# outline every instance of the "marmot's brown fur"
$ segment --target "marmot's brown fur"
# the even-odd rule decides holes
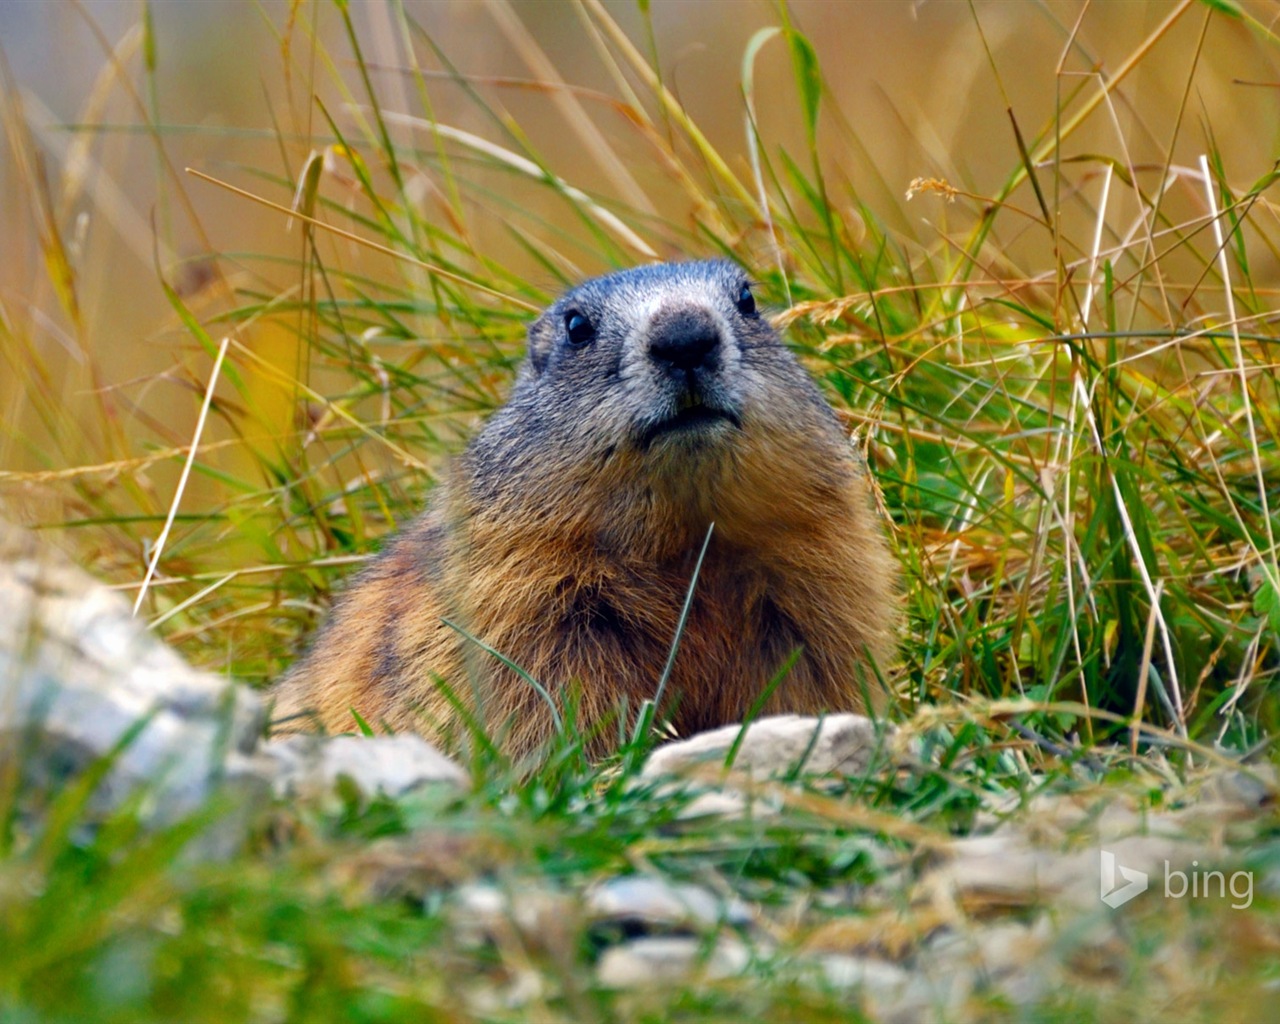
[[[515,758],[531,754],[554,733],[554,715],[529,683],[443,620],[453,623],[530,674],[561,705],[576,691],[578,728],[598,731],[592,750],[607,751],[659,684],[707,526],[715,525],[660,712],[683,734],[741,720],[796,649],[803,651],[762,711],[813,713],[862,709],[894,649],[898,614],[894,563],[872,504],[867,479],[833,411],[755,306],[746,278],[733,263],[714,261],[649,266],[592,280],[565,294],[530,326],[528,353],[509,401],[470,444],[426,513],[403,531],[352,583],[309,652],[275,688],[277,718],[312,711],[329,731],[352,730],[352,708],[375,727],[461,735],[461,705]]]

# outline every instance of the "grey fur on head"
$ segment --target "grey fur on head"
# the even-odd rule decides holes
[[[564,294],[529,326],[527,356],[507,405],[496,414],[472,444],[477,486],[485,488],[485,473],[503,465],[502,488],[509,489],[520,479],[531,433],[545,437],[552,450],[567,445],[584,458],[603,463],[631,448],[648,451],[647,469],[662,471],[664,449],[681,459],[686,474],[707,463],[722,467],[742,435],[767,424],[771,430],[840,430],[834,415],[810,378],[757,309],[746,273],[730,261],[714,260],[644,266],[592,279]]]

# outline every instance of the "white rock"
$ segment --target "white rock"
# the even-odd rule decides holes
[[[536,970],[523,968],[511,971],[505,983],[487,979],[481,984],[470,984],[464,990],[464,1001],[471,1012],[485,1018],[508,1016],[512,1010],[524,1008],[530,1003],[545,998],[547,986],[544,976]]]
[[[114,764],[95,794],[95,807],[110,808],[143,784],[150,788],[149,810],[162,820],[191,810],[204,800],[221,773],[225,755],[250,753],[263,729],[266,713],[255,694],[227,679],[193,669],[134,618],[127,602],[24,532],[0,522],[0,760],[8,751],[21,758],[26,784],[56,786],[120,746],[132,729],[138,733],[114,754]]]
[[[670,928],[688,927],[706,930],[723,922],[736,926],[745,926],[751,923],[752,917],[749,908],[737,898],[724,901],[708,890],[692,884],[671,882],[660,878],[641,875],[631,875],[609,879],[591,886],[584,897],[587,916],[596,921],[623,921]]]
[[[259,756],[274,762],[274,769],[269,772],[276,794],[282,796],[316,796],[331,792],[340,777],[347,777],[367,796],[381,795],[397,798],[421,786],[436,784],[464,787],[469,784],[467,773],[426,740],[414,734],[369,737],[359,736],[322,737],[314,735],[294,734],[264,742],[260,747]]]
[[[857,775],[866,772],[876,751],[882,748],[891,728],[860,715],[846,713],[819,717],[780,715],[759,719],[749,724],[734,757],[732,768],[762,779],[798,771],[811,775]],[[642,779],[682,774],[698,768],[722,768],[742,729],[741,725],[731,725],[663,745],[651,753],[642,771]]]
[[[1101,809],[1095,807],[1091,817],[1076,819],[1077,801],[1070,795],[1062,797],[1064,819],[1076,822],[1068,832],[1046,824],[1049,815],[1007,820],[992,834],[951,839],[939,851],[941,861],[922,878],[918,889],[940,906],[957,899],[968,911],[981,914],[992,908],[1055,904],[1080,912],[1095,911],[1100,905],[1102,852],[1107,851],[1121,866],[1147,874],[1150,890],[1135,897],[1143,903],[1162,898],[1163,870],[1187,870],[1196,862],[1226,869],[1230,863],[1220,849],[1216,858],[1214,847],[1189,826],[1198,822],[1198,807],[1176,812],[1138,812],[1120,800]]]
[[[734,820],[749,816],[756,818],[775,817],[779,812],[778,806],[768,799],[760,798],[731,789],[701,792],[682,806],[678,814],[679,820],[686,821],[708,817]]]
[[[1027,968],[1040,954],[1048,950],[1053,939],[1052,929],[1048,917],[1041,914],[1034,925],[998,921],[974,930],[973,937],[975,959],[990,976],[1001,976]]]
[[[948,1021],[969,1019],[961,1011],[975,989],[974,971],[967,969],[956,969],[945,972],[913,973],[905,987],[883,1001],[872,997],[871,1008],[874,1018],[895,1024],[919,1024],[924,1021]]]
[[[827,984],[839,989],[856,988],[864,990],[866,994],[879,1000],[890,1000],[898,995],[906,986],[910,978],[909,973],[898,965],[875,958],[842,954],[825,954],[816,959]]]
[[[717,979],[741,974],[750,963],[750,954],[745,945],[736,939],[720,938],[708,952],[702,939],[677,935],[641,938],[606,950],[597,964],[597,980],[605,987],[620,989],[653,986],[678,982],[694,977]]]
[[[1034,925],[998,919],[987,924],[975,923],[962,930],[945,930],[931,937],[920,957],[923,974],[933,981],[934,989],[945,991],[945,980],[957,975],[973,976],[984,988],[1001,992],[1007,999],[1020,1006],[1039,1000],[1058,975],[1055,953],[1053,927],[1047,915],[1041,915]]]
[[[95,808],[107,810],[144,785],[149,791],[143,809],[161,822],[196,809],[224,778],[233,778],[247,792],[265,794],[269,782],[281,796],[331,789],[340,776],[350,777],[363,792],[396,797],[431,781],[466,786],[467,774],[419,736],[372,737],[293,737],[262,743],[266,710],[259,696],[228,679],[194,669],[135,618],[127,602],[27,534],[0,521],[0,762],[9,754],[20,758],[25,786],[58,786],[108,754],[115,760],[95,795]]]
[[[449,896],[448,917],[452,924],[456,940],[462,945],[473,947],[492,942],[502,943],[515,930],[527,941],[535,941],[581,919],[575,903],[568,894],[547,888],[523,887],[516,891],[508,891],[490,883],[470,882],[457,887]]]

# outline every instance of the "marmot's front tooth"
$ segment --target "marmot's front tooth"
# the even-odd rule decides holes
[[[705,403],[702,396],[698,391],[686,390],[680,396],[677,402],[677,411],[682,412],[703,407]]]

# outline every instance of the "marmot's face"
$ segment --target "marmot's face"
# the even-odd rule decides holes
[[[662,455],[714,455],[732,446],[754,419],[762,415],[770,393],[780,393],[771,378],[804,376],[759,312],[745,274],[731,262],[715,261],[642,267],[589,281],[567,293],[530,327],[529,357],[512,402],[537,418],[539,426],[590,453],[609,454],[626,448],[661,459]]]

